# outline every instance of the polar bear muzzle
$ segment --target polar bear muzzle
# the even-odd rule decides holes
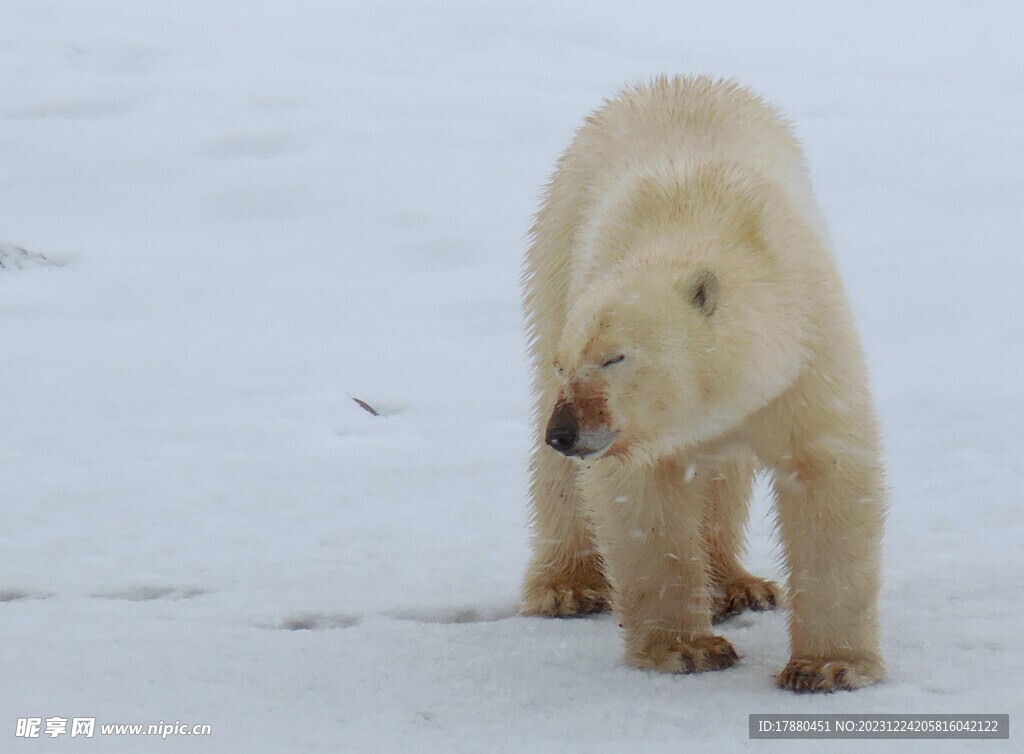
[[[587,420],[593,418],[586,415],[589,401],[581,401],[582,406],[573,401],[561,399],[556,404],[546,427],[545,436],[545,443],[562,455],[583,459],[601,452],[609,446],[617,434],[602,422],[595,424]],[[604,410],[599,413],[603,418]]]

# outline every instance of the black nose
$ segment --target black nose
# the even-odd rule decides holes
[[[556,405],[546,428],[545,440],[548,445],[563,455],[571,455],[577,443],[579,434],[579,424],[571,403],[561,402]]]

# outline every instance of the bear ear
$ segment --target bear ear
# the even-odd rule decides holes
[[[717,277],[711,270],[701,270],[676,284],[676,287],[689,303],[706,316],[711,316],[716,310],[720,293],[720,285]]]

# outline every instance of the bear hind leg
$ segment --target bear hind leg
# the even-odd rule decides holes
[[[712,594],[713,623],[718,623],[747,610],[761,611],[774,609],[782,602],[782,591],[777,583],[750,574],[739,562],[743,548],[744,532],[756,466],[754,457],[733,458],[711,472],[705,483],[706,510],[704,529]]]

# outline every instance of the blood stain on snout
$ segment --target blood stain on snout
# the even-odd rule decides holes
[[[591,384],[574,381],[570,386],[570,394],[573,395],[581,430],[585,431],[606,428],[611,424],[607,407],[607,399],[605,393],[598,387]]]

